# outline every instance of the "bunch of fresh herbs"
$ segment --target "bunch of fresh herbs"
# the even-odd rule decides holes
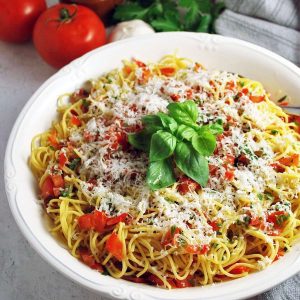
[[[157,31],[184,31],[207,32],[214,32],[213,24],[215,20],[224,8],[224,4],[223,2],[208,0],[140,0],[136,1],[130,0],[121,5],[118,6],[114,14],[114,19],[117,21],[126,21],[136,19],[140,19],[148,23]]]
[[[216,145],[216,135],[220,134],[224,131],[221,118],[212,124],[200,126],[197,124],[198,114],[197,106],[194,101],[189,100],[181,103],[170,103],[167,107],[169,111],[167,114],[161,112],[155,115],[147,115],[142,118],[144,129],[139,132],[128,136],[129,143],[137,149],[147,152],[149,155],[149,166],[147,172],[147,183],[151,190],[157,190],[171,185],[177,181],[174,172],[174,166],[176,165],[178,169],[204,187],[207,183],[209,174],[208,161],[206,157],[210,156],[214,152]]]

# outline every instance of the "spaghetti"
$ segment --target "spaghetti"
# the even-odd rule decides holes
[[[208,71],[200,64],[168,54],[156,64],[146,64],[138,60],[126,61],[121,69],[114,70],[89,83],[90,87],[60,97],[58,101],[59,120],[54,122],[49,130],[35,137],[32,142],[30,165],[38,180],[45,209],[53,224],[51,232],[62,237],[73,255],[92,268],[117,278],[171,288],[177,288],[204,285],[245,276],[252,272],[263,269],[283,255],[300,235],[300,168],[299,164],[300,136],[299,117],[287,114],[272,102],[260,83],[229,72],[217,71]],[[214,154],[208,158],[210,176],[207,187],[202,187],[176,169],[177,183],[154,192],[149,189],[145,180],[148,161],[147,154],[132,147],[128,142],[128,135],[142,130],[141,117],[166,111],[170,102],[183,102],[191,98],[197,105],[199,113],[198,124],[208,124],[222,120],[224,132],[218,136]]]

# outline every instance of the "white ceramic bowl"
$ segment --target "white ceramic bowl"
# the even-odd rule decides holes
[[[172,300],[203,299],[240,299],[252,296],[267,290],[300,271],[300,244],[293,246],[292,251],[263,271],[252,274],[244,278],[224,283],[201,287],[171,290],[165,290],[158,288],[115,279],[109,276],[103,276],[83,264],[72,256],[65,247],[52,237],[45,225],[41,206],[37,202],[37,194],[36,183],[27,163],[30,152],[30,142],[34,135],[47,129],[56,114],[56,101],[58,96],[66,92],[70,92],[79,87],[87,80],[121,65],[122,60],[134,57],[146,61],[156,61],[164,55],[176,52],[180,56],[191,58],[204,64],[207,68],[225,70],[239,73],[261,81],[264,85],[276,98],[287,93],[291,98],[293,104],[300,104],[300,69],[288,61],[269,51],[254,45],[235,39],[206,34],[184,33],[161,33],[118,42],[97,49],[70,64],[62,69],[43,84],[28,102],[19,116],[12,131],[7,148],[5,160],[5,178],[6,190],[11,210],[20,229],[33,247],[41,256],[59,271],[78,283],[99,293],[113,298],[137,300],[148,299]]]

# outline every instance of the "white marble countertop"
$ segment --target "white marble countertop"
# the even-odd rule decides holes
[[[1,155],[0,164],[1,169],[0,190],[0,235],[1,239],[0,248],[0,300],[72,300],[95,300],[93,299],[101,300],[101,297],[86,289],[74,283],[56,271],[44,261],[40,257],[29,245],[17,227],[9,208],[4,189],[3,174],[3,162],[6,145],[11,129],[16,118],[26,102],[37,88],[56,71],[52,68],[46,65],[38,56],[31,43],[20,45],[7,44],[0,41],[0,151]],[[300,274],[269,292],[254,298],[255,300],[269,299],[284,300],[288,299],[293,300],[300,299]],[[57,1],[52,0],[47,3],[53,3]]]

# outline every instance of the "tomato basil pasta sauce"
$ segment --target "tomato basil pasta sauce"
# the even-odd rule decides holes
[[[30,165],[38,180],[41,198],[47,214],[52,220],[52,232],[63,238],[72,255],[99,272],[134,282],[151,284],[167,288],[178,288],[205,285],[241,277],[265,268],[287,252],[299,236],[300,220],[300,169],[299,164],[300,138],[299,117],[287,114],[270,100],[270,96],[259,82],[226,71],[208,71],[201,64],[169,54],[158,62],[147,64],[138,60],[124,61],[122,67],[90,81],[90,88],[63,95],[58,99],[58,121],[54,121],[50,129],[33,139]]]

